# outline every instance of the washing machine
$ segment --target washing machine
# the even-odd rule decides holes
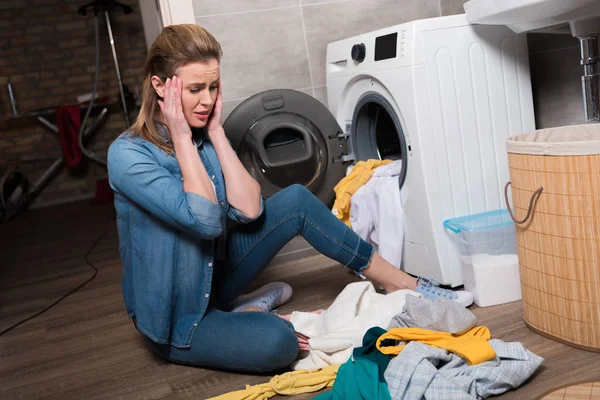
[[[376,159],[401,160],[403,168],[398,182],[405,222],[402,263],[399,267],[409,273],[433,278],[444,284],[457,287],[463,283],[460,264],[449,235],[443,230],[443,221],[449,218],[502,208],[503,186],[509,179],[505,141],[508,136],[535,129],[526,37],[501,26],[476,26],[469,23],[464,14],[415,21],[359,35],[328,44],[326,59],[327,107],[302,92],[290,90],[270,90],[251,97],[237,107],[226,120],[224,128],[244,165],[259,182],[266,198],[292,183],[302,183],[329,206],[334,198],[333,187],[345,176],[347,168],[359,160]]]

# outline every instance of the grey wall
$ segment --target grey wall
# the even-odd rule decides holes
[[[464,0],[230,0],[218,2],[211,0],[193,0],[196,23],[208,29],[223,45],[222,77],[226,116],[245,99],[261,91],[276,88],[289,88],[305,92],[326,104],[325,75],[326,46],[330,42],[358,34],[417,19],[464,13]],[[579,64],[578,41],[568,35],[528,34],[528,40],[537,128],[584,123],[580,78],[582,70]]]
[[[196,23],[208,29],[221,43],[224,53],[221,70],[226,114],[230,112],[246,98],[261,91],[276,88],[299,89],[326,104],[325,73],[326,46],[330,42],[358,34],[417,19],[440,16],[440,0],[357,0],[353,1],[335,0],[233,0],[218,2],[211,0],[193,0]]]

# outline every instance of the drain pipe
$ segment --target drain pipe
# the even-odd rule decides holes
[[[592,35],[579,36],[581,55],[581,59],[580,63],[584,69],[584,74],[582,77],[582,86],[585,118],[587,122],[600,122],[600,74],[598,68],[598,63],[600,59],[598,52],[598,34],[590,34]]]

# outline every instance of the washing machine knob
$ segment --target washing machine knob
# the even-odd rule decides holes
[[[366,52],[366,47],[362,42],[361,44],[357,44],[353,45],[351,52],[351,56],[353,60],[359,63],[363,62],[365,58]]]

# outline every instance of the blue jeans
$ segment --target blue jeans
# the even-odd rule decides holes
[[[248,288],[283,246],[296,236],[300,234],[319,252],[358,273],[369,265],[373,252],[373,247],[362,239],[331,213],[329,209],[302,185],[293,185],[275,194],[266,201],[263,215],[256,221],[246,225],[238,225],[230,232],[228,240],[228,255],[226,263],[215,268],[215,273],[211,305],[196,330],[190,348],[183,349],[146,340],[154,353],[172,362],[215,369],[255,373],[266,373],[281,370],[294,361],[298,352],[298,342],[293,326],[287,321],[271,313],[253,312],[225,312],[220,309]]]

